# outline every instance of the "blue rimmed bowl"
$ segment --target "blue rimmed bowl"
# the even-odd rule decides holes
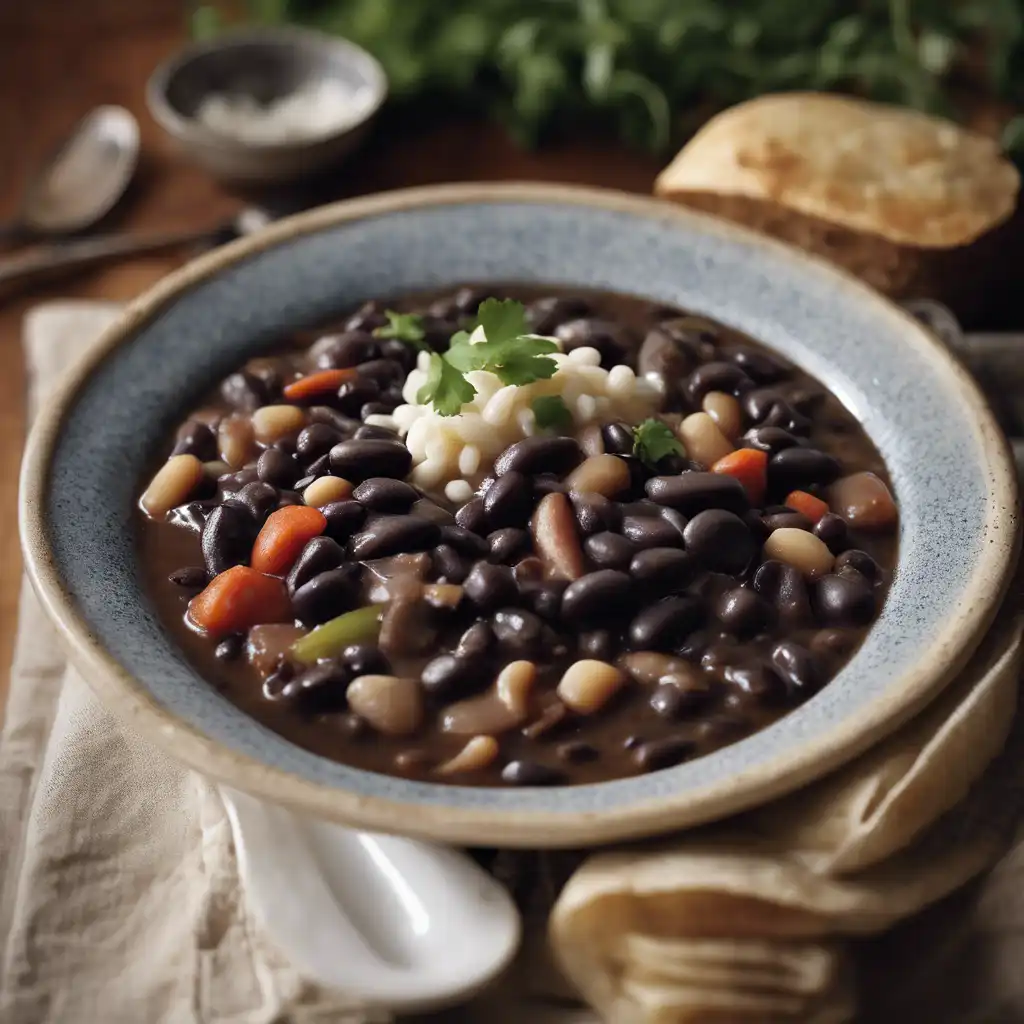
[[[337,204],[289,220],[195,261],[132,304],[40,415],[26,451],[21,492],[21,529],[28,570],[74,661],[108,706],[141,733],[199,771],[267,799],[341,823],[456,842],[538,847],[594,844],[677,829],[740,810],[803,785],[856,755],[914,714],[950,681],[981,640],[1007,588],[1018,548],[1016,482],[1007,448],[979,392],[962,369],[917,322],[852,279],[791,249],[720,222],[647,199],[585,189],[511,184],[448,186],[404,191]],[[469,281],[553,284],[614,290],[697,310],[748,333],[800,364],[830,387],[854,412],[886,459],[902,511],[897,575],[880,618],[856,656],[820,694],[769,728],[704,758],[650,775],[576,787],[504,790],[436,785],[380,775],[328,761],[289,743],[239,711],[196,674],[163,627],[140,584],[129,514],[148,460],[183,410],[218,378],[292,328],[314,324],[365,300]]]

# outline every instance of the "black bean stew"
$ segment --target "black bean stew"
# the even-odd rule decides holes
[[[544,294],[512,286],[500,291],[524,302],[532,331],[557,337],[564,352],[580,349],[584,378],[623,363],[664,389],[658,406],[643,424],[610,417],[577,431],[564,410],[597,415],[609,404],[567,393],[546,408],[559,421],[513,442],[488,465],[475,466],[473,452],[457,455],[471,482],[423,487],[410,448],[389,424],[421,349],[445,351],[454,332],[471,327],[484,292],[476,289],[409,299],[396,308],[421,315],[396,328],[381,304],[369,302],[328,335],[299,337],[275,355],[248,362],[186,420],[140,502],[141,559],[151,593],[166,623],[203,675],[250,715],[308,750],[371,770],[445,783],[526,786],[594,782],[673,766],[744,737],[816,694],[852,655],[881,607],[894,565],[897,515],[880,457],[851,415],[819,383],[745,337],[712,322],[631,298],[605,294]],[[631,374],[620,370],[614,379],[631,394]]]

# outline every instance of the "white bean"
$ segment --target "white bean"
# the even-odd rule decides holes
[[[635,374],[630,366],[623,364],[618,364],[609,371],[606,388],[609,395],[619,399],[627,399],[633,396],[637,383]]]
[[[596,367],[600,366],[601,358],[601,354],[596,348],[589,346],[581,346],[576,348],[567,354],[567,358],[570,363],[579,366],[587,366]]]
[[[171,509],[187,500],[197,486],[204,478],[204,467],[197,457],[191,454],[180,454],[170,458],[157,472],[141,497],[140,503],[145,512],[151,517],[158,518],[165,514]]]
[[[390,736],[405,736],[416,732],[423,720],[424,712],[422,693],[418,680],[384,675],[365,675],[357,678],[350,683],[346,694],[349,707],[380,733]]]
[[[467,481],[463,479],[455,479],[447,483],[444,490],[445,496],[448,500],[455,504],[463,504],[472,498],[474,490],[471,484]]]
[[[238,469],[245,465],[253,453],[253,426],[248,416],[237,414],[223,418],[218,427],[218,448],[221,459],[233,469]]]
[[[623,672],[614,666],[602,661],[590,659],[582,659],[570,665],[563,675],[557,687],[557,693],[563,703],[579,714],[588,715],[601,710],[626,682],[627,678]]]
[[[873,473],[864,471],[856,473],[836,481],[829,491],[830,504],[833,510],[847,520],[850,525],[861,529],[880,530],[891,528],[897,522],[898,512],[892,496],[883,480]]]
[[[525,720],[529,712],[529,701],[537,676],[537,669],[533,662],[526,660],[519,660],[507,664],[499,673],[495,681],[495,691],[498,698],[504,706],[521,720]]]
[[[688,457],[708,467],[735,449],[708,413],[699,411],[688,416],[679,425],[679,435],[685,447]]]
[[[351,497],[353,486],[349,481],[339,477],[329,476],[322,476],[312,482],[303,492],[303,500],[306,505],[317,508],[321,508],[334,502],[347,500]]]
[[[828,547],[820,539],[810,532],[796,528],[784,527],[773,531],[764,544],[764,552],[767,557],[777,560],[796,568],[805,576],[812,578],[826,574],[831,570],[835,559]]]
[[[306,416],[303,410],[294,405],[279,404],[266,406],[256,410],[252,415],[252,425],[257,440],[265,444],[271,444],[290,434],[295,433],[305,425]]]
[[[626,462],[617,456],[609,454],[603,454],[589,457],[568,475],[565,481],[571,493],[596,493],[612,499],[630,487],[631,480],[630,470]]]
[[[497,740],[493,736],[485,735],[479,735],[470,739],[464,748],[454,757],[437,768],[436,773],[440,775],[448,775],[479,770],[488,766],[498,757],[500,750]]]
[[[703,410],[709,414],[726,438],[733,442],[738,437],[742,430],[742,411],[738,402],[733,396],[723,392],[710,391],[706,394],[703,400]]]

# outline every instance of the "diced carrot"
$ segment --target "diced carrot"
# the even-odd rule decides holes
[[[268,517],[256,539],[250,560],[253,568],[259,572],[272,575],[283,575],[288,572],[309,540],[322,534],[327,524],[325,516],[317,509],[302,505],[280,507]]]
[[[310,374],[295,381],[284,387],[283,392],[284,397],[291,401],[299,401],[309,399],[328,392],[335,391],[345,382],[354,378],[357,374],[357,368],[346,368],[342,369],[327,369]]]
[[[786,497],[784,504],[788,507],[804,514],[815,524],[830,511],[829,505],[824,501],[805,491],[795,490]]]
[[[758,505],[763,499],[767,488],[767,472],[768,456],[766,452],[750,448],[740,448],[726,455],[714,463],[711,468],[712,472],[731,476],[739,480],[745,489],[752,504]]]
[[[195,626],[213,636],[244,631],[256,625],[289,621],[293,616],[286,586],[281,579],[265,575],[251,568],[239,565],[226,570],[214,578],[189,604],[188,617]]]

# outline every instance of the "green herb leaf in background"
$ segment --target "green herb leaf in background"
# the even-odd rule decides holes
[[[654,418],[649,418],[634,428],[634,455],[653,469],[661,459],[672,454],[685,455],[685,449],[670,427],[662,421]]]
[[[477,393],[475,388],[465,378],[463,374],[437,353],[432,353],[427,381],[419,390],[416,397],[419,404],[432,403],[435,411],[442,416],[453,416],[458,414],[464,404],[471,402]]]
[[[395,339],[408,343],[420,348],[430,351],[429,347],[424,344],[425,333],[422,323],[422,317],[416,314],[405,314],[396,312],[392,310],[385,310],[388,323],[373,330],[373,335],[380,338]]]
[[[531,406],[538,427],[557,431],[570,429],[573,423],[572,415],[561,396],[557,395],[550,396],[540,396],[534,399]]]

